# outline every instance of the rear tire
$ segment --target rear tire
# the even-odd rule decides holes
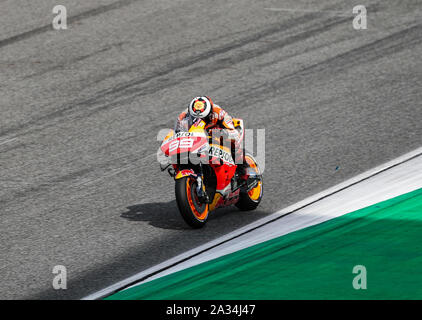
[[[256,161],[251,154],[247,153],[245,155],[245,160],[249,165],[246,167],[250,170],[255,170],[256,174],[260,176],[260,179],[257,186],[248,192],[249,191],[240,191],[239,201],[235,205],[239,210],[244,211],[248,211],[256,209],[261,201],[263,194],[263,182],[261,173]]]
[[[208,216],[208,204],[204,204],[199,202],[196,194],[196,179],[190,176],[179,179],[176,180],[175,188],[176,200],[179,210],[183,218],[187,224],[193,228],[202,228],[206,223]]]

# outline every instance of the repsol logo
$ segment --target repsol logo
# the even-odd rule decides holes
[[[234,164],[231,154],[225,151],[220,148],[217,148],[212,146],[211,148],[210,146],[209,152],[208,150],[210,156],[212,156],[220,158],[222,160],[231,164]]]

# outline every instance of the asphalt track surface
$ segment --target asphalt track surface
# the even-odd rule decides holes
[[[55,0],[28,1],[2,0],[0,4],[0,111],[0,215],[0,298],[77,299],[226,233],[353,176],[421,146],[422,128],[422,5],[420,1],[257,1],[153,0],[61,1],[68,9],[68,30],[56,31],[51,28]],[[175,118],[193,96],[207,94],[232,114],[245,120],[247,128],[266,128],[265,195],[258,211],[243,213],[234,208],[217,210],[203,230],[189,230],[179,215],[174,198],[174,183],[168,175],[160,172],[155,157],[159,144],[156,138],[159,129],[172,127]],[[368,12],[368,30],[354,30],[352,8],[358,4],[366,5]],[[67,266],[68,290],[53,290],[54,265]]]

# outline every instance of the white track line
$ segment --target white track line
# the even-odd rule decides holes
[[[264,10],[278,12],[282,12],[303,13],[313,13],[328,14],[345,17],[353,17],[353,13],[351,9],[349,14],[349,12],[340,11],[326,10],[319,10],[301,9],[281,8],[264,8]]]
[[[371,177],[416,157],[422,154],[422,147],[415,150],[386,163],[356,176],[346,181],[292,205],[288,207],[227,234],[205,244],[174,257],[148,269],[138,273],[128,278],[118,282],[108,287],[83,298],[83,300],[89,300],[100,299],[118,291],[141,282],[176,265],[180,264],[201,253],[212,249],[229,241],[253,230],[264,226],[277,219],[314,203],[340,191],[350,187]]]
[[[0,145],[6,144],[14,141],[18,139],[16,138],[13,138],[0,142]]]
[[[351,6],[349,11],[324,10],[324,9],[319,10],[307,9],[280,8],[274,7],[263,8],[263,10],[275,12],[281,12],[302,13],[310,13],[325,14],[342,17],[349,17],[354,18],[356,15],[352,10],[353,7]],[[403,12],[373,11],[368,9],[368,14],[375,15],[379,17],[384,17],[384,18],[393,16],[397,17],[406,18],[411,18],[413,19],[422,17],[418,12]]]

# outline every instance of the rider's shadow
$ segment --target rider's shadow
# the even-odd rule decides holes
[[[190,229],[186,224],[181,217],[175,200],[168,202],[163,202],[147,203],[139,204],[127,207],[127,211],[122,213],[120,217],[133,221],[144,221],[149,222],[150,225],[160,228],[167,229],[179,230],[186,229]]]
[[[164,229],[181,230],[193,230],[184,221],[181,216],[176,203],[176,199],[168,202],[160,202],[139,204],[127,207],[127,211],[122,213],[120,217],[133,221],[146,221],[152,226]],[[210,214],[208,220],[218,219],[221,217],[237,210],[230,207],[218,209]]]

